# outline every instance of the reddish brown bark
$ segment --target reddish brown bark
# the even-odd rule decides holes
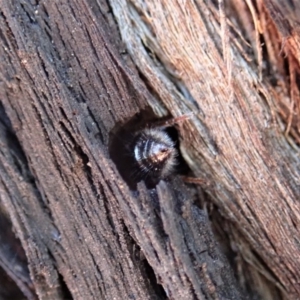
[[[289,8],[272,1],[249,2],[232,1],[216,5],[212,2],[145,1],[143,5],[138,1],[87,2],[76,0],[71,1],[25,2],[0,0],[0,7],[0,190],[0,256],[1,296],[35,299],[298,299],[300,294],[299,273],[299,169],[299,33],[297,22],[284,13]],[[130,123],[133,130],[136,122],[146,125],[168,112],[172,117],[193,112],[191,119],[176,126],[181,152],[190,170],[188,174],[205,181],[201,187],[186,184],[176,172],[152,190],[139,183],[137,191],[130,190],[111,157],[112,140]]]

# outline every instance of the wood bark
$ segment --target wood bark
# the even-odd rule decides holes
[[[299,147],[300,143],[299,99],[300,27],[297,17],[300,7],[291,0],[287,6],[278,1],[173,1],[169,0],[129,1],[65,1],[0,1],[0,227],[0,297],[20,299],[300,299],[299,221],[300,171]],[[190,119],[175,125],[180,145],[180,152],[189,169],[185,175],[203,184],[195,185],[184,182],[179,174],[172,174],[151,190],[141,181],[133,191],[119,172],[120,167],[112,155],[115,137],[123,144],[121,132],[154,123],[162,117],[176,117],[191,113]]]

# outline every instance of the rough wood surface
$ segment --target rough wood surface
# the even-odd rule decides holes
[[[105,33],[108,28],[102,13],[108,18],[105,7],[101,6],[92,11],[90,6],[79,1],[57,3],[51,2],[38,5],[6,2],[1,3],[2,56],[1,74],[1,202],[25,251],[29,270],[20,255],[10,262],[11,269],[23,268],[24,278],[15,271],[16,283],[28,299],[56,299],[161,299],[166,297],[190,299],[195,295],[199,298],[226,297],[239,300],[239,292],[226,259],[218,253],[215,243],[210,240],[211,232],[208,222],[200,211],[185,213],[191,221],[184,222],[176,217],[175,210],[160,212],[168,214],[162,218],[166,233],[162,235],[162,223],[154,224],[154,208],[148,209],[150,225],[146,226],[143,212],[133,211],[133,204],[152,201],[143,188],[143,198],[132,195],[127,186],[117,174],[115,167],[108,155],[109,134],[115,125],[129,119],[147,105],[146,97],[150,97],[139,81],[135,70],[127,67]],[[167,201],[164,205],[171,205],[172,195],[166,186],[162,185],[158,199]],[[203,232],[197,231],[191,222],[198,222],[201,226],[205,226]],[[135,258],[139,247],[147,259]],[[180,229],[183,235],[177,236],[178,225],[187,227]],[[204,238],[208,239],[198,248],[197,243]],[[146,239],[149,231],[154,235]],[[156,282],[153,271],[161,283]],[[5,252],[2,257],[9,258]]]
[[[210,180],[211,185],[206,189],[227,220],[231,243],[237,254],[258,273],[250,281],[262,281],[259,274],[271,281],[290,299],[298,299],[300,290],[299,279],[299,198],[300,194],[299,177],[299,124],[299,86],[296,79],[299,74],[299,24],[296,17],[299,5],[293,2],[281,6],[279,1],[228,1],[215,6],[211,1],[132,1],[132,7],[125,1],[113,2],[114,13],[117,17],[122,36],[129,50],[151,87],[161,98],[165,107],[175,116],[192,111],[196,115],[183,129],[181,148],[186,160],[196,176]],[[275,299],[276,295],[263,283],[256,287],[265,298]],[[161,65],[165,66],[165,72],[161,74]],[[144,51],[146,45],[150,56]],[[131,23],[135,26],[125,26]]]
[[[0,234],[0,267],[9,287],[13,287],[12,280],[27,299],[300,299],[299,222],[300,171],[299,150],[299,88],[298,83],[300,56],[298,22],[289,6],[280,6],[278,1],[220,1],[181,1],[161,0],[137,1],[113,0],[108,3],[101,1],[0,1],[0,190],[1,224],[7,229]],[[175,174],[166,182],[161,182],[156,189],[149,190],[141,183],[134,193],[123,180],[108,153],[112,134],[139,113],[151,110],[159,117],[169,114],[174,117],[193,112],[192,118],[178,126],[181,151],[194,176],[206,180],[205,193],[182,182]],[[209,217],[220,236],[217,243]],[[8,290],[1,286],[0,294],[4,298]],[[286,19],[286,10],[293,17]]]

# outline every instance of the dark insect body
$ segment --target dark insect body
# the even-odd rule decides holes
[[[138,174],[141,179],[151,179],[157,181],[169,175],[173,171],[176,164],[177,150],[175,147],[175,144],[166,131],[161,128],[150,128],[137,132],[133,140],[132,147],[133,156],[135,165],[138,169]]]
[[[174,172],[184,174],[188,169],[183,159],[180,154],[179,148],[178,133],[174,125],[189,119],[191,115],[185,115],[165,121],[152,122],[152,127],[149,127],[149,121],[146,126],[142,126],[134,121],[124,124],[121,129],[113,134],[110,145],[110,156],[115,163],[121,175],[131,189],[136,190],[138,181],[144,181],[148,188],[154,188],[161,179],[165,179]],[[146,119],[146,114],[144,118]]]

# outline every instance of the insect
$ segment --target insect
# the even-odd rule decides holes
[[[168,133],[160,128],[151,128],[149,129],[145,129],[141,131],[136,134],[132,144],[132,151],[135,164],[139,171],[138,173],[139,177],[146,179],[148,178],[152,178],[152,180],[158,180],[167,176],[173,171],[176,164],[177,163],[176,158],[178,155],[177,149],[175,147],[175,143],[168,134]]]
[[[167,130],[169,128],[173,125],[190,118],[190,115],[184,115],[179,117],[175,118],[151,128],[145,128],[136,133],[133,139],[130,150],[133,156],[134,164],[137,171],[135,173],[137,180],[143,180],[148,183],[156,185],[160,179],[166,178],[169,175],[175,170],[179,163],[179,159],[178,146],[176,141],[172,139]]]
[[[131,126],[123,128],[117,134],[113,140],[110,149],[111,156],[116,164],[121,175],[131,188],[135,190],[137,182],[144,180],[148,188],[153,188],[162,179],[167,177],[180,167],[182,166],[181,158],[178,147],[178,134],[173,125],[190,118],[190,115],[184,115],[179,117],[171,119],[167,121],[152,123],[151,128],[150,126],[135,128]]]

